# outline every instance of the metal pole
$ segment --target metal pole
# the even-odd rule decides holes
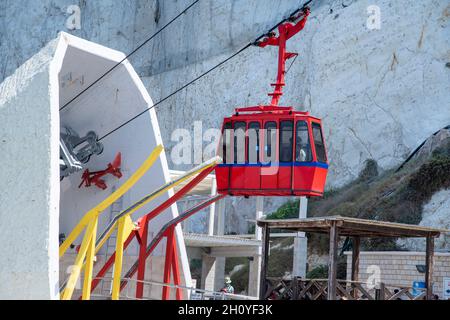
[[[140,233],[139,254],[139,262],[137,274],[137,278],[138,282],[136,284],[136,299],[143,299],[144,287],[142,282],[145,278],[146,260],[146,254],[148,238],[148,227],[149,221],[145,220],[143,223],[143,226],[139,226],[142,228],[139,232]]]
[[[215,210],[216,206],[214,202],[210,207],[209,220],[209,228],[208,233],[211,237],[212,236],[214,235],[215,215]],[[217,189],[216,178],[212,179],[211,194],[212,198],[213,197],[217,195]]]
[[[256,197],[256,222],[263,217],[264,211],[264,197]],[[255,239],[257,240],[261,240],[262,238],[262,229],[260,228],[256,225],[255,230]]]
[[[217,235],[221,236],[224,235],[225,231],[225,200],[220,200],[218,203],[218,212],[217,231]]]
[[[260,300],[265,300],[266,296],[265,298],[267,288],[266,284],[267,272],[269,256],[269,248],[270,242],[269,244],[270,236],[270,230],[267,225],[266,223],[262,228],[262,260],[260,276],[260,287],[259,296]]]
[[[172,271],[174,280],[174,284],[176,287],[176,300],[181,301],[179,300],[183,300],[183,296],[182,289],[179,287],[181,284],[180,268],[179,264],[178,249],[176,237],[175,232],[175,227],[172,235],[173,239],[173,243],[172,264]]]
[[[174,241],[174,231],[173,226],[168,233],[166,239],[167,237],[166,248],[166,252],[164,270],[164,284],[170,284],[171,278],[171,273],[173,257],[173,253],[174,247],[173,249]],[[169,300],[170,296],[170,287],[166,286],[163,287],[162,296],[162,300]]]
[[[307,240],[305,232],[298,232],[296,237],[294,239],[294,244],[293,267],[293,276],[306,277],[307,248]],[[299,202],[299,219],[303,219],[307,218],[308,199],[305,197],[300,197]]]

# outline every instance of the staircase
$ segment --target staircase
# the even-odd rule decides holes
[[[110,296],[112,292],[112,281],[114,270],[112,267],[105,275],[101,285],[101,294],[103,295]],[[107,261],[111,255],[115,252],[116,241],[117,237],[117,230],[115,230],[108,239],[105,246],[104,253],[103,261]],[[109,220],[106,222],[109,223],[119,214],[123,211],[123,197],[121,197],[111,205],[110,209]],[[112,193],[116,192],[116,187],[112,187]]]

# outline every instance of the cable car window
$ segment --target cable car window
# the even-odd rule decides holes
[[[296,141],[296,162],[312,162],[313,160],[312,155],[309,135],[307,121],[298,121],[296,127],[296,134],[297,132]]]
[[[232,159],[231,144],[232,130],[232,126],[230,122],[226,122],[224,126],[224,131],[222,137],[222,153],[221,157],[222,157],[224,163],[227,164],[233,163]]]
[[[280,161],[281,163],[285,163],[292,162],[293,146],[293,122],[291,121],[281,121],[280,126]]]
[[[277,138],[276,140],[277,123],[275,122],[267,122],[265,125],[265,129],[264,138],[265,146],[264,159],[266,163],[269,163],[276,160],[276,152],[272,152],[276,150]]]
[[[234,163],[237,164],[244,164],[246,161],[245,150],[246,150],[245,146],[246,138],[245,140],[246,123],[244,122],[236,122],[234,125]]]
[[[312,125],[313,131],[313,136],[316,150],[317,160],[319,162],[326,163],[327,161],[325,146],[322,133],[321,126],[321,125],[317,123],[313,123]]]
[[[259,163],[260,159],[259,160],[260,139],[259,135],[260,129],[260,124],[257,122],[252,122],[249,124],[248,133],[248,163],[253,163],[251,164]]]

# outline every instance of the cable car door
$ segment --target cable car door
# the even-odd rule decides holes
[[[293,183],[294,192],[298,195],[313,196],[320,196],[323,194],[328,166],[327,163],[322,133],[320,123],[312,122],[305,120],[297,120],[295,128],[295,155]]]
[[[230,185],[231,189],[244,189],[245,185],[245,178],[246,156],[246,122],[242,121],[238,121],[233,124],[234,131],[233,135],[234,163],[230,168]]]
[[[293,131],[294,124],[293,120],[280,120],[279,139],[279,161],[278,184],[278,189],[285,193],[291,191],[292,184],[293,164],[293,152],[294,138]]]
[[[261,164],[261,190],[274,190],[278,189],[278,162],[278,141],[279,137],[278,132],[278,126],[276,121],[266,121],[264,125],[263,138],[264,146],[262,163]]]
[[[261,122],[257,121],[251,121],[248,123],[247,138],[247,162],[245,170],[245,189],[252,191],[256,191],[261,189],[261,166],[260,159],[261,151],[260,153],[261,130]]]

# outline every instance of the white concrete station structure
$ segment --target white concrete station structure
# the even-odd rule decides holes
[[[59,246],[61,238],[69,234],[86,212],[117,190],[141,165],[157,145],[163,144],[155,110],[151,109],[128,126],[110,134],[117,127],[153,105],[151,98],[137,74],[123,53],[99,45],[61,32],[58,37],[20,67],[0,85],[0,156],[2,186],[0,196],[0,299],[59,299],[61,284],[67,277],[76,254],[76,246],[81,243],[81,237],[75,241],[70,253],[59,259]],[[261,258],[261,236],[259,232],[250,236],[224,236],[224,203],[210,206],[209,231],[206,235],[190,234],[183,235],[180,225],[176,230],[180,267],[183,286],[192,288],[188,254],[203,261],[201,288],[216,292],[223,283],[226,257],[250,257],[249,295],[257,296],[259,288],[259,274]],[[169,170],[164,151],[157,161],[138,183],[108,210],[101,215],[98,230],[102,231],[114,216],[157,188],[180,176],[183,172]],[[83,168],[61,178],[60,135],[69,132],[83,138],[93,131],[101,139],[103,153],[93,155]],[[84,169],[95,171],[104,170],[120,151],[122,158],[122,179],[111,176],[104,177],[108,189],[80,186]],[[147,266],[146,281],[162,282],[164,265],[165,240],[158,247]],[[153,238],[164,224],[179,215],[176,203],[150,223],[149,239]],[[216,191],[214,175],[210,175],[189,194],[214,195]],[[174,194],[172,190],[142,208],[132,216],[134,222]],[[107,244],[95,259],[94,274],[114,250],[114,245]],[[124,270],[137,259],[138,249],[132,246],[125,253]],[[161,286],[148,286],[143,297],[160,299]],[[81,95],[77,96],[107,71],[121,61],[120,65]],[[255,220],[261,217],[263,198],[259,198]],[[94,292],[101,295],[106,289],[102,286]]]
[[[76,172],[60,181],[60,134],[69,127],[82,137],[92,130],[101,138],[124,122],[153,105],[151,98],[135,71],[127,60],[60,112],[61,107],[71,100],[113,66],[125,58],[124,54],[61,32],[59,36],[23,65],[0,85],[0,137],[1,163],[0,178],[3,182],[0,197],[0,299],[59,299],[60,279],[67,274],[67,269],[72,262],[63,260],[59,264],[58,251],[60,233],[68,235],[85,213],[107,197],[133,174],[162,140],[155,111],[151,110],[128,126],[102,140],[104,151],[99,155],[92,156],[87,166],[90,171],[103,170],[115,157],[118,152],[122,153],[122,179],[106,176],[107,190],[102,190],[94,186],[89,188],[79,187],[82,171]],[[120,206],[125,208],[171,180],[165,154],[163,152],[158,160],[144,176],[121,200]],[[182,231],[177,227],[177,240],[183,284],[190,288],[191,280]],[[147,264],[153,281],[162,281],[163,251],[165,247],[164,242],[155,253],[151,263]],[[175,205],[151,222],[149,231],[150,237],[160,230],[163,224],[179,214]],[[147,213],[171,195],[171,191],[144,207],[133,216],[134,220]],[[97,230],[103,230],[109,221],[110,215],[104,211]],[[127,254],[137,254],[137,249],[129,248]],[[124,268],[130,262],[134,262],[135,258],[125,259]]]

